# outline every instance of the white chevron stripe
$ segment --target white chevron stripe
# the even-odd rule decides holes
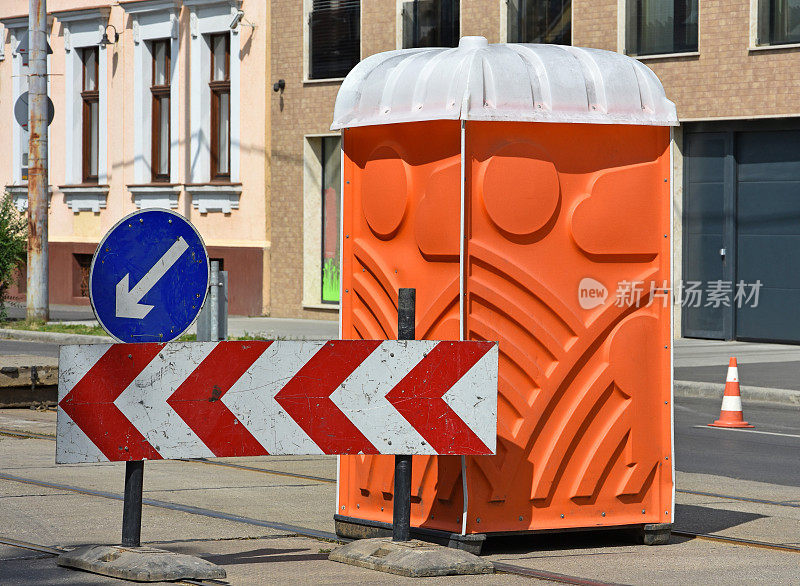
[[[386,400],[385,395],[437,345],[436,341],[418,341],[412,344],[396,341],[385,341],[330,395],[332,401],[380,452],[419,454],[436,454],[434,450],[400,413]]]
[[[311,341],[290,343],[273,343],[236,382],[221,399],[227,407],[269,453],[304,454],[323,454],[321,450],[275,400],[275,396],[295,375],[324,345],[325,341]]]
[[[214,457],[213,452],[207,448],[196,434],[170,406],[166,401],[217,345],[216,341],[201,343],[176,345],[168,344],[161,351],[139,374],[114,402],[117,407],[164,458],[186,458],[187,446],[191,446],[193,457]]]
[[[444,394],[443,399],[450,407],[493,453],[496,447],[497,395],[498,382],[497,377],[498,345],[494,345],[492,349],[488,352],[459,380]]]
[[[58,386],[58,400],[61,401],[88,372],[111,346],[111,344],[94,344],[90,345],[65,345],[60,347],[59,355]],[[86,462],[100,462],[108,460],[91,440],[60,407],[57,413],[57,432],[56,463]]]
[[[63,410],[59,408],[57,418],[56,463],[95,462],[104,462],[109,461],[90,439]]]
[[[113,344],[87,344],[83,345],[64,345],[59,348],[58,388],[58,400],[61,401],[88,372],[110,348]]]

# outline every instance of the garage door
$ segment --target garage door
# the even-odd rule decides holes
[[[800,342],[800,193],[800,130],[693,132],[689,128],[684,139],[685,172],[684,245],[684,282],[703,282],[704,299],[696,307],[693,302],[683,310],[683,331],[686,336],[708,338]],[[728,304],[709,302],[709,284],[720,280],[731,284]]]
[[[758,305],[746,303],[740,308],[736,307],[736,337],[742,339],[789,341],[800,341],[800,131],[750,132],[737,135],[737,277],[747,284],[761,282]]]

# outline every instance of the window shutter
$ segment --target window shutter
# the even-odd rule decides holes
[[[309,16],[310,56],[310,77],[316,79],[343,77],[360,61],[360,0],[314,0],[312,10]]]

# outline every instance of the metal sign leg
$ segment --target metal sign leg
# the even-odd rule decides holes
[[[144,461],[126,461],[123,513],[122,546],[129,547],[139,547],[140,543],[142,508],[143,477]]]
[[[395,455],[394,495],[393,506],[393,541],[408,541],[410,537],[411,479],[412,475],[412,455]],[[415,288],[400,288],[398,298],[398,340],[415,340]]]

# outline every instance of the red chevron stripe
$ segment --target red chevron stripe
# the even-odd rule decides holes
[[[441,397],[475,365],[492,347],[493,343],[464,345],[454,342],[439,342],[385,397],[437,452],[463,454],[488,454],[492,452]]]
[[[166,401],[217,457],[268,455],[263,447],[225,405],[221,399],[232,386],[273,342],[245,342],[238,343],[226,342],[218,344]]]
[[[117,398],[162,349],[165,344],[139,344],[113,345],[58,404],[64,411],[110,461],[121,461],[151,459],[161,459],[160,455],[114,404]]]
[[[382,342],[374,340],[334,341],[326,343],[275,396],[275,399],[319,447],[325,454],[378,454],[378,450],[339,409],[329,397],[333,392]]]

